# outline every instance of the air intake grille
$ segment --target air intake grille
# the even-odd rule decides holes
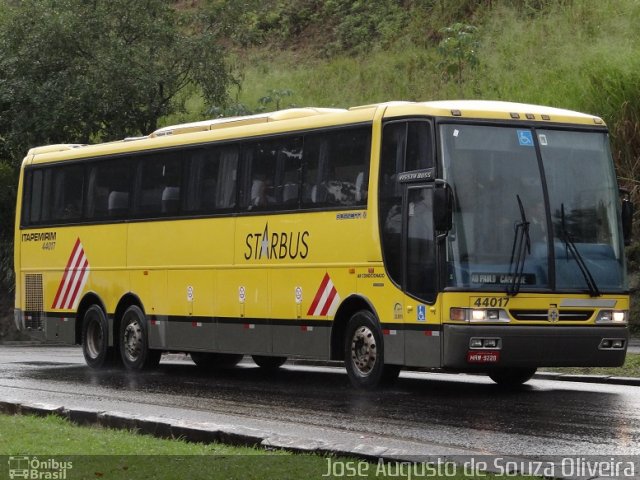
[[[26,314],[25,321],[25,325],[27,329],[37,329],[39,330],[43,328],[43,313],[44,309],[43,294],[43,287],[42,274],[25,274],[25,307],[24,309]]]
[[[549,321],[549,310],[514,310],[516,309],[508,311],[516,320],[525,321]],[[592,316],[594,312],[593,310],[569,310],[561,309],[559,312],[559,316],[555,321],[588,321]]]

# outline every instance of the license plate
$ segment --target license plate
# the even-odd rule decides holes
[[[499,361],[500,351],[468,351],[467,356],[467,363],[496,363]]]

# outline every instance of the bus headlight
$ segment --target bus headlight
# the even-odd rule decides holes
[[[459,321],[475,323],[484,322],[508,322],[511,320],[505,310],[501,309],[482,309],[460,308],[454,307],[450,309],[450,320],[455,321]]]
[[[628,311],[624,310],[623,311],[607,310],[601,310],[598,315],[596,319],[596,323],[607,324],[626,324],[628,321]]]

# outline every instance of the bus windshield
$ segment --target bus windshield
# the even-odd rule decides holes
[[[606,133],[597,131],[533,130],[529,128],[450,124],[440,126],[441,144],[445,178],[453,189],[455,201],[453,227],[448,236],[446,252],[447,270],[446,286],[513,293],[523,290],[538,291],[584,291],[593,295],[626,289],[626,275],[623,258],[623,244],[619,219],[617,186]]]

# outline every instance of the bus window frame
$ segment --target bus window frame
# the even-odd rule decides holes
[[[309,207],[300,200],[297,209],[274,209],[251,211],[244,211],[240,206],[242,163],[242,152],[245,143],[249,142],[270,140],[290,136],[304,136],[309,134],[361,128],[366,128],[371,139],[373,138],[374,121],[365,121],[301,129],[251,136],[244,136],[236,138],[174,145],[168,147],[154,148],[95,156],[91,156],[51,162],[33,163],[22,167],[26,179],[33,171],[76,164],[84,165],[85,171],[83,178],[86,178],[88,165],[93,162],[122,158],[129,158],[132,163],[132,189],[137,175],[137,164],[141,161],[141,157],[167,152],[187,152],[199,148],[236,146],[240,149],[236,181],[235,198],[235,207],[219,211],[193,214],[186,212],[182,202],[179,215],[154,216],[150,217],[134,216],[132,209],[134,199],[130,198],[129,214],[118,218],[96,219],[87,219],[84,215],[84,196],[82,205],[83,213],[81,219],[65,221],[30,223],[25,216],[26,201],[31,199],[31,191],[27,197],[27,189],[23,187],[21,198],[20,230],[25,230],[74,226],[177,220],[185,220],[258,215],[272,215],[317,212],[364,210],[369,208],[369,196],[364,203],[356,205],[332,205],[321,204],[315,207]],[[370,149],[367,159],[366,179],[368,189],[370,184],[373,151]],[[302,173],[300,173],[299,196],[302,195]],[[137,193],[134,189],[129,194],[135,197]],[[190,159],[182,162],[186,164],[192,163]],[[186,180],[183,172],[181,183]],[[87,193],[83,186],[83,196]]]

